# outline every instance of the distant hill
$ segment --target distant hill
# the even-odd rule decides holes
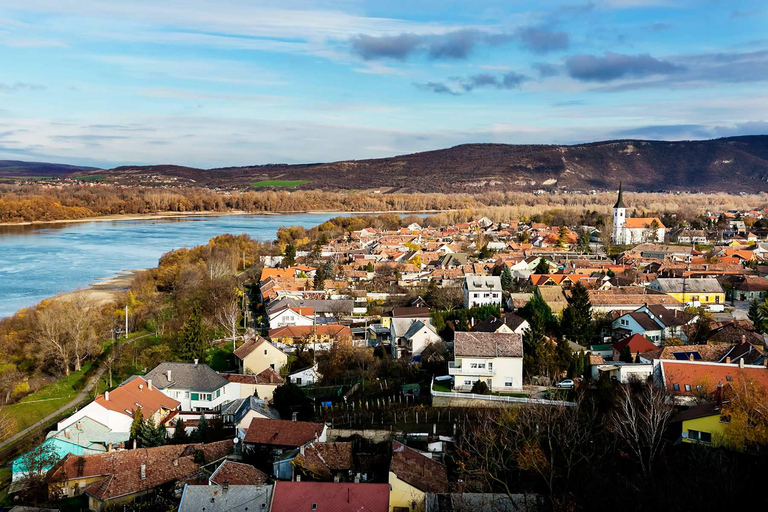
[[[76,172],[95,170],[97,168],[91,167],[79,166],[41,162],[30,162],[10,160],[0,160],[0,176],[5,177],[56,177],[69,174]]]
[[[80,172],[76,175],[98,174],[121,183],[171,183],[226,188],[263,188],[339,189],[426,192],[481,192],[491,190],[526,190],[549,189],[572,190],[615,189],[620,181],[629,190],[644,191],[679,190],[713,192],[768,191],[768,134],[699,141],[674,141],[618,140],[572,145],[467,144],[445,149],[386,158],[297,165],[261,165],[212,169],[207,170],[168,165],[144,166],[127,166],[105,171]]]

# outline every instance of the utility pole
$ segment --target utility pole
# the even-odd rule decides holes
[[[128,306],[126,303],[125,310],[125,332],[126,338],[127,338],[129,330],[128,329]]]

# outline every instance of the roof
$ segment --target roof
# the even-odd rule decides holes
[[[678,422],[717,415],[720,416],[721,405],[716,402],[711,402],[690,407],[674,416],[671,421],[674,422]]]
[[[390,466],[390,470],[401,480],[424,492],[448,492],[448,485],[447,470],[446,466],[399,442],[392,441],[392,458]]]
[[[222,406],[220,411],[222,415],[232,415],[234,418],[234,423],[237,424],[251,411],[255,411],[261,415],[268,418],[279,419],[279,413],[268,407],[268,402],[250,395],[249,397],[236,399],[226,403]]]
[[[632,229],[647,229],[650,227],[654,220],[658,223],[658,228],[662,229],[666,227],[661,223],[660,219],[654,217],[648,218],[634,218],[626,217],[624,227]]]
[[[689,294],[702,293],[723,293],[723,290],[719,282],[714,278],[657,278],[655,282],[655,286],[664,293],[684,293]]]
[[[281,481],[276,483],[272,503],[271,512],[308,512],[312,510],[319,512],[388,512],[390,489],[388,484],[382,483],[346,483],[324,482],[291,482]]]
[[[272,486],[239,485],[229,485],[227,489],[216,485],[185,485],[178,512],[198,512],[202,510],[206,512],[247,512],[268,510],[273,491]]]
[[[496,332],[504,324],[512,330],[517,329],[526,320],[520,316],[514,313],[506,313],[500,318],[493,316],[490,317],[484,321],[477,323],[471,330],[475,332]]]
[[[260,336],[257,336],[248,340],[234,351],[234,355],[240,359],[244,359],[258,347],[263,343],[269,343],[266,339]]]
[[[194,461],[194,455],[199,450],[203,452],[205,461],[209,462],[221,459],[232,452],[234,446],[230,439],[214,443],[202,444],[168,445],[159,447],[109,452],[83,456],[68,455],[54,466],[48,474],[52,481],[65,481],[76,479],[105,477],[83,488],[84,492],[100,501],[104,501],[122,496],[129,495],[189,477],[199,470],[200,465]],[[144,467],[144,478],[142,478],[141,467]]]
[[[523,348],[522,339],[520,335],[516,333],[507,333],[465,332],[458,331],[454,335],[454,352],[456,357],[523,357]]]
[[[737,285],[735,289],[742,291],[768,291],[768,281],[765,277],[749,276],[745,276],[743,282]]]
[[[315,334],[322,336],[341,338],[351,338],[352,334],[351,330],[348,326],[337,324],[330,324],[328,325],[288,326],[281,327],[274,329],[270,329],[269,334],[270,338],[300,338],[308,335]]]
[[[620,182],[620,185],[618,195],[617,202],[615,203],[613,208],[626,208],[625,203],[624,205],[623,198],[622,185]]]
[[[657,359],[678,360],[688,360],[692,354],[695,359],[706,361],[719,361],[730,348],[724,344],[707,344],[705,345],[688,345],[668,346],[664,347]],[[695,355],[698,354],[698,359]]]
[[[114,432],[107,426],[87,416],[85,416],[58,430],[51,431],[46,435],[46,439],[58,439],[81,446],[87,449],[92,449],[101,451],[106,449],[92,445],[111,444],[117,444],[123,442],[127,442],[130,436],[129,432]]]
[[[352,442],[337,442],[335,443],[312,443],[304,449],[304,453],[296,456],[293,460],[293,464],[321,478],[327,479],[331,479],[333,471],[344,471],[352,469],[353,463]]]
[[[473,291],[502,291],[501,280],[500,276],[488,276],[466,275],[465,284],[468,290]]]
[[[228,381],[222,377],[215,371],[206,364],[186,363],[165,362],[160,364],[144,376],[147,380],[151,379],[154,385],[161,389],[170,388],[188,389],[198,391],[214,391],[226,385]],[[168,376],[169,370],[171,372],[169,381]]]
[[[278,385],[284,382],[284,379],[270,367],[268,367],[257,375],[243,374],[238,374],[220,373],[221,376],[230,382],[243,384],[262,385],[266,385],[273,384]]]
[[[726,384],[734,381],[741,380],[753,382],[768,390],[768,367],[745,365],[743,368],[736,364],[731,364],[695,361],[681,361],[659,360],[658,364],[661,368],[662,374],[669,391],[681,395],[691,395],[695,389],[699,385],[714,389],[718,383]],[[678,384],[680,389],[674,391],[674,384]],[[691,391],[685,390],[685,385],[691,386]]]
[[[764,341],[762,335],[752,330],[748,329],[737,323],[731,322],[713,330],[710,334],[709,339],[709,343],[728,343],[732,344],[741,343],[743,339],[754,344],[759,346],[764,345]]]
[[[430,309],[427,307],[397,307],[392,309],[391,316],[394,318],[430,318]]]
[[[265,473],[250,465],[242,463],[225,460],[218,467],[211,476],[209,480],[212,484],[222,485],[226,484],[233,485],[263,485],[269,477]]]
[[[614,344],[613,349],[620,352],[628,345],[633,355],[634,354],[639,352],[642,353],[654,350],[659,348],[644,336],[639,334],[635,334]]]
[[[108,401],[105,394],[97,395],[94,402],[109,410],[132,416],[137,404],[142,408],[144,417],[152,415],[161,409],[174,410],[180,406],[180,402],[167,396],[155,387],[149,389],[147,381],[141,377],[135,376],[108,393]]]
[[[322,423],[270,419],[254,418],[249,426],[248,431],[244,439],[244,443],[257,444],[263,444],[277,446],[299,447],[316,440],[322,433],[326,425]]]

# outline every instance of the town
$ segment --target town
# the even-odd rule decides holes
[[[722,480],[757,472],[768,451],[768,350],[768,210],[707,212],[685,220],[669,214],[632,218],[632,196],[619,189],[612,217],[586,213],[579,224],[569,226],[551,219],[477,219],[449,224],[427,216],[338,217],[314,228],[281,227],[274,243],[257,243],[243,236],[219,236],[206,247],[169,252],[154,270],[138,277],[122,302],[107,307],[114,340],[99,349],[55,332],[56,302],[38,307],[36,332],[64,348],[49,356],[62,376],[94,357],[106,368],[94,397],[59,419],[49,431],[17,445],[8,492],[13,503],[77,510],[336,511],[414,512],[608,509],[621,502],[614,493],[595,493],[587,484],[610,469],[620,478],[613,483],[641,507],[688,509],[740,486]],[[718,489],[696,493],[674,492],[681,483]]]

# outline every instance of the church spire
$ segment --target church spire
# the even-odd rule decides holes
[[[626,208],[623,202],[622,191],[622,183],[620,182],[619,192],[618,195],[618,199],[615,205],[614,204],[614,209],[619,208]]]

